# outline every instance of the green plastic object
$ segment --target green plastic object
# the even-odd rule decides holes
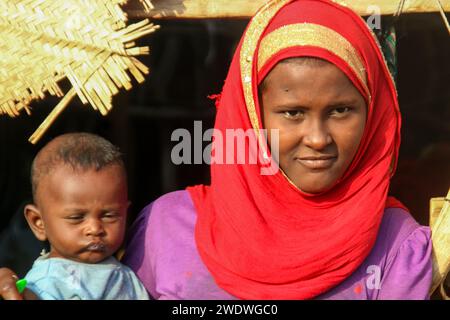
[[[25,279],[21,279],[16,282],[16,286],[19,293],[22,294],[24,290],[25,289],[27,284],[27,280]]]

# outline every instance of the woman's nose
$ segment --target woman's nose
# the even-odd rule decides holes
[[[325,123],[318,119],[310,119],[307,121],[305,121],[303,130],[303,143],[310,148],[316,150],[322,150],[330,144],[332,143],[332,139],[330,134]]]

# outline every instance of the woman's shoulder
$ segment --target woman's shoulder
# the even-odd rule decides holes
[[[138,219],[142,220],[143,219],[147,220],[147,224],[150,218],[152,224],[167,223],[173,223],[180,224],[182,221],[195,219],[196,215],[194,205],[188,191],[184,190],[178,190],[163,195],[145,207],[140,214]]]
[[[229,296],[218,288],[209,272],[204,265],[197,251],[195,243],[195,225],[197,216],[194,205],[188,191],[175,191],[162,196],[147,206],[136,221],[130,233],[131,238],[128,244],[123,261],[136,273],[148,291],[154,299],[205,299],[213,297],[224,299]]]
[[[179,190],[171,192],[165,194],[161,196],[153,202],[153,205],[161,207],[183,207],[187,209],[193,209],[193,203],[190,196],[189,192],[186,190]]]
[[[431,284],[432,272],[431,254],[432,250],[431,235],[430,227],[420,225],[411,215],[408,211],[400,208],[388,208],[385,211],[378,238],[376,248],[380,249],[385,252],[384,259],[383,275],[382,279],[381,288],[376,295],[377,299],[428,299],[428,293]]]
[[[140,246],[148,240],[155,239],[167,242],[163,239],[181,233],[192,233],[195,225],[196,214],[195,207],[187,190],[180,190],[165,194],[152,202],[143,209],[134,222],[129,231],[130,238],[128,244]]]
[[[379,232],[378,241],[384,242],[384,244],[388,246],[390,250],[389,255],[395,255],[396,253],[401,247],[406,245],[411,246],[417,249],[426,248],[431,240],[431,232],[429,227],[420,225],[412,216],[409,212],[401,208],[387,208],[384,213]]]
[[[173,240],[174,236],[189,235],[193,234],[195,224],[196,214],[194,206],[189,194],[186,190],[181,190],[168,193],[160,197],[152,202],[143,209],[128,232],[129,236],[127,242],[125,255],[123,259],[135,272],[134,266],[141,263],[145,259],[145,255],[153,254],[162,250],[161,248],[170,246],[168,239]]]
[[[429,228],[418,224],[408,211],[400,208],[387,208],[384,213],[376,242],[370,254],[356,271],[348,278],[339,285],[322,296],[321,299],[426,299],[431,281],[431,245]]]
[[[194,206],[188,191],[186,190],[179,190],[170,192],[163,195],[158,198],[145,207],[140,214],[154,214],[154,212],[165,211],[169,210],[171,211],[176,208],[181,209],[190,210],[194,209]]]

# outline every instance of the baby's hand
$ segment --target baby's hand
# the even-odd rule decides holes
[[[6,268],[0,268],[0,298],[2,298],[6,300],[23,300],[23,298],[19,293],[16,287],[16,282],[18,279],[17,275],[11,270]]]

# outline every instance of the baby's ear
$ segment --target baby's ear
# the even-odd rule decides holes
[[[30,204],[25,206],[24,210],[24,214],[29,226],[38,240],[42,241],[46,241],[47,239],[44,223],[40,210],[34,205]]]

